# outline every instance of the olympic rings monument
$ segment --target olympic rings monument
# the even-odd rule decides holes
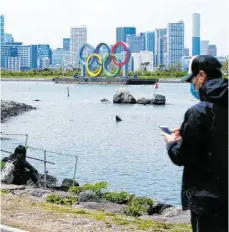
[[[86,77],[86,73],[91,77],[97,77],[101,75],[102,74],[106,76],[107,77],[114,77],[118,76],[123,66],[123,77],[126,78],[128,77],[128,63],[130,59],[131,55],[131,52],[129,48],[128,44],[127,44],[123,42],[118,42],[111,47],[106,44],[107,43],[102,43],[98,44],[96,48],[93,47],[89,44],[85,44],[80,48],[79,55],[79,59],[81,70],[81,78],[82,78]],[[120,56],[116,53],[117,48],[121,46],[124,50],[124,60],[121,60]],[[109,70],[108,65],[112,63],[112,60],[116,67],[116,69],[112,74]],[[87,47],[91,52],[87,57],[86,59],[83,57],[84,51]],[[106,47],[106,53],[102,51],[102,57],[100,51],[102,47]],[[99,66],[96,70],[92,70],[92,65],[96,65]]]

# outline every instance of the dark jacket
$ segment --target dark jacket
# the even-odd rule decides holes
[[[179,166],[184,166],[182,185],[182,205],[184,210],[189,209],[193,212],[199,214],[199,215],[216,213],[222,211],[227,213],[228,193],[228,80],[221,78],[219,79],[206,81],[199,91],[201,102],[190,108],[186,113],[180,131],[182,139],[177,142],[171,142],[167,144],[168,153],[173,163]]]
[[[14,154],[16,153],[12,154],[8,157],[6,157],[1,161],[5,162],[9,161],[13,161],[14,165],[15,165],[15,169],[13,173],[14,177],[13,182],[13,184],[22,185],[26,184],[28,177],[26,174],[26,168],[30,173],[29,177],[32,177],[33,181],[37,179],[35,177],[37,176],[38,172],[30,163],[26,161],[26,157],[24,156],[19,156],[19,154]]]

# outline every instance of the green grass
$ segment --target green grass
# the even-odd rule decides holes
[[[47,210],[51,212],[60,213],[66,213],[74,215],[83,215],[90,218],[104,222],[107,228],[108,228],[112,227],[112,223],[116,224],[117,225],[126,226],[131,229],[136,230],[151,231],[160,232],[164,231],[183,232],[191,232],[191,226],[189,225],[171,224],[156,222],[149,220],[131,217],[113,213],[107,213],[102,211],[94,210],[88,210],[76,209],[70,208],[66,206],[60,206],[52,204],[47,203],[43,203],[42,206]]]

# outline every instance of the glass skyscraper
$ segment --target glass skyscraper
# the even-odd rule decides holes
[[[181,58],[184,54],[184,25],[183,21],[179,21],[178,23],[170,23],[168,24],[167,33],[167,65],[173,65],[177,64],[181,62]]]
[[[152,51],[154,54],[155,50],[154,48],[155,42],[155,32],[153,31],[147,31],[149,32],[144,32],[139,34],[144,37],[145,47],[145,51]]]
[[[196,13],[194,13],[192,17],[192,24],[193,30],[192,34],[193,32],[192,43],[192,54],[193,56],[200,55],[200,14]]]
[[[127,35],[136,35],[136,28],[134,27],[120,27],[116,28],[116,42],[127,42]],[[122,47],[118,47],[116,51],[119,52],[123,51],[123,48]]]
[[[140,51],[144,51],[145,46],[144,41],[145,43],[144,37],[140,35],[139,36],[131,35],[127,35],[126,40],[127,44],[128,44],[131,51],[131,53],[139,53]]]
[[[70,50],[70,38],[63,38],[63,49],[66,50]]]
[[[155,55],[155,66],[165,65],[164,64],[164,37],[166,36],[167,30],[166,28],[161,28],[163,29],[156,29],[155,32],[155,43],[154,47]]]
[[[4,43],[4,16],[2,15],[0,15],[0,40],[2,46]]]

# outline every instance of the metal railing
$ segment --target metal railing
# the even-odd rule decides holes
[[[13,136],[25,136],[25,146],[28,153],[28,149],[34,150],[37,151],[41,151],[43,154],[43,159],[40,159],[26,155],[27,158],[41,162],[43,162],[44,168],[44,174],[41,176],[44,176],[44,183],[43,188],[46,189],[47,187],[47,175],[48,173],[47,168],[47,164],[50,164],[55,165],[55,163],[47,160],[47,153],[60,155],[61,156],[71,157],[75,159],[74,169],[73,178],[73,186],[76,179],[76,173],[78,160],[78,156],[77,155],[65,154],[59,152],[51,151],[41,148],[31,147],[33,146],[28,146],[28,134],[12,134],[8,133],[0,132],[2,135]],[[1,149],[1,151],[5,153],[12,154],[13,152],[8,151]]]

